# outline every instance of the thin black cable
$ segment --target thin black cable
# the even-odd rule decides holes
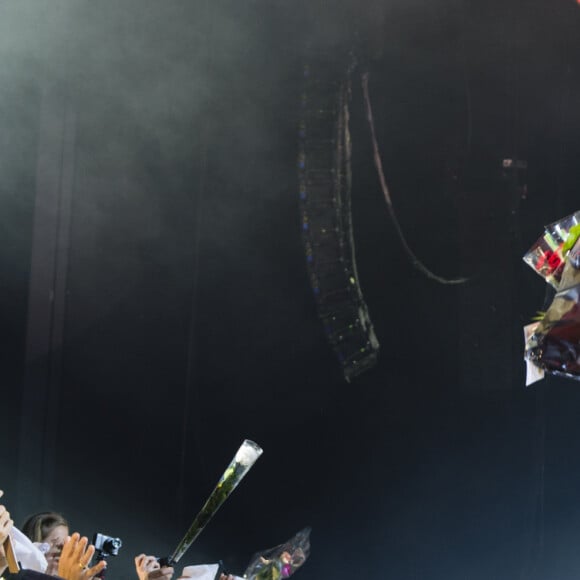
[[[440,276],[431,271],[415,254],[409,245],[405,237],[395,212],[384,174],[374,126],[374,122],[368,87],[368,73],[362,74],[362,86],[365,103],[367,118],[369,125],[374,155],[374,161],[378,174],[381,187],[387,206],[388,211],[398,236],[403,247],[413,266],[430,279],[445,285],[456,285],[466,283],[470,279],[465,277],[450,279]]]

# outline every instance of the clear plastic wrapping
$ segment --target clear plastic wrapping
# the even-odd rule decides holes
[[[310,552],[310,528],[305,528],[285,543],[270,549],[255,554],[244,574],[244,578],[251,580],[278,580],[288,578],[298,569],[302,566],[308,557]]]

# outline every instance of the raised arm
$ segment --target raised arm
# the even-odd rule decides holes
[[[94,546],[88,544],[88,539],[77,533],[73,533],[71,537],[65,542],[60,557],[58,568],[58,575],[65,580],[90,580],[102,571],[106,566],[106,561],[100,561],[94,566],[88,567],[95,550]]]
[[[6,556],[4,552],[4,543],[10,533],[13,525],[13,521],[10,517],[10,515],[4,505],[0,505],[0,577],[7,567],[7,563]],[[3,497],[3,491],[0,489],[0,497]]]

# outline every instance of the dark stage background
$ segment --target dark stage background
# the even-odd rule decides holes
[[[124,539],[122,553],[108,566],[110,580],[134,578],[132,558],[142,551],[164,556],[172,550],[243,439],[252,438],[265,448],[262,458],[181,563],[224,561],[231,571],[241,574],[254,551],[281,543],[307,524],[312,526],[312,556],[296,578],[373,578],[470,580],[575,579],[580,571],[580,468],[580,391],[576,383],[551,378],[524,388],[522,328],[544,304],[545,284],[520,259],[546,224],[580,208],[580,8],[573,0],[288,2],[258,0],[1,0],[0,5],[0,264],[2,407],[0,486],[17,523],[35,510],[61,510],[84,535],[99,531]],[[317,317],[301,244],[296,172],[298,107],[304,62],[315,53],[335,63],[354,45],[365,54],[380,144],[397,214],[411,247],[433,269],[445,276],[471,275],[467,285],[443,287],[414,269],[397,238],[378,185],[356,72],[351,111],[354,159],[353,214],[360,280],[381,347],[379,366],[346,384]],[[501,175],[504,157],[527,160],[527,196]]]

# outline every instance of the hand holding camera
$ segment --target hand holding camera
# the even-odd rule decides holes
[[[161,566],[157,558],[153,556],[148,556],[144,554],[141,554],[135,558],[135,567],[140,580],[171,580],[174,570],[172,567],[165,566]]]

